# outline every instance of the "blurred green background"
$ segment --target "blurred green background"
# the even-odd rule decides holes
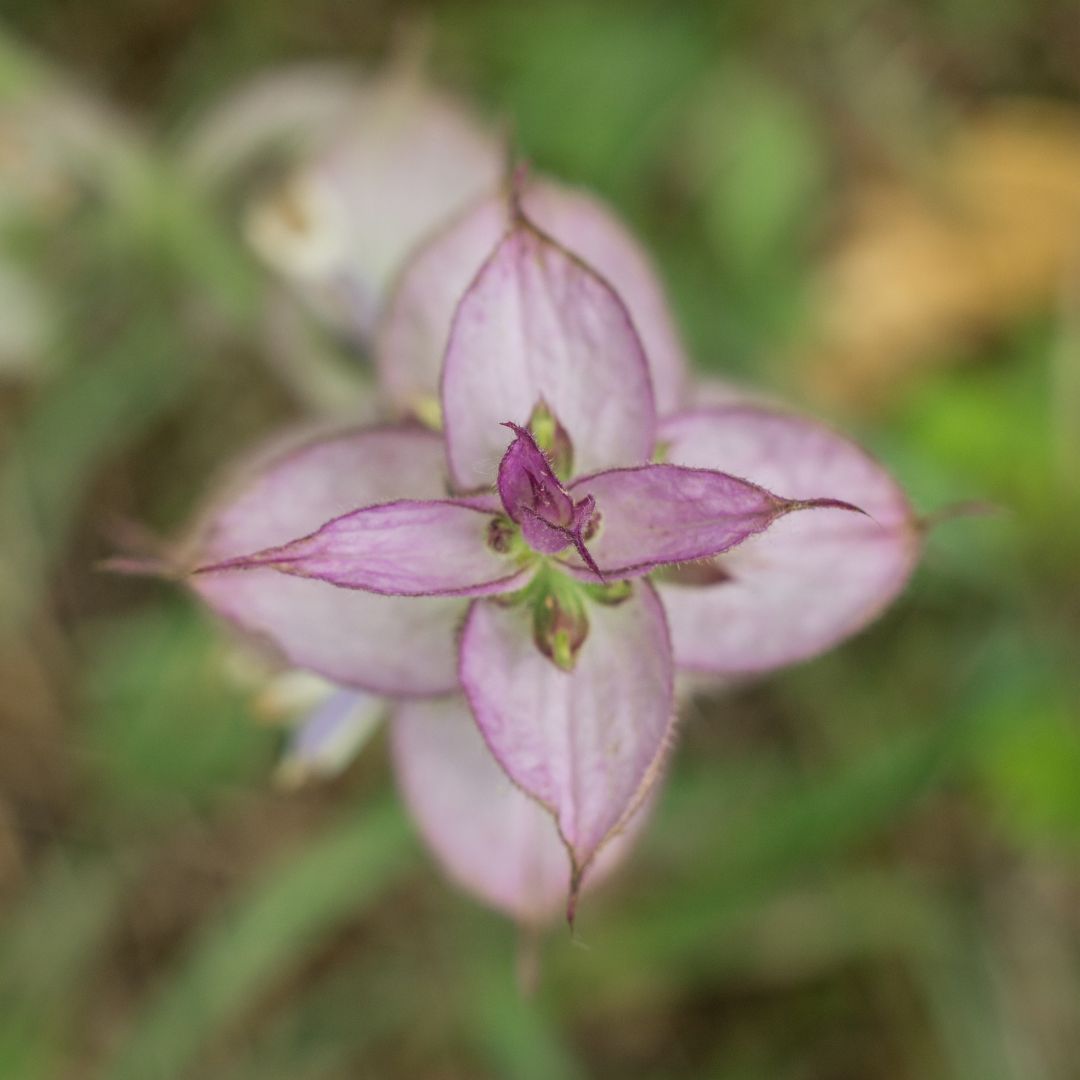
[[[1080,1075],[1080,68],[1080,9],[1075,2],[689,3],[458,0],[437,4],[264,0],[4,0],[0,53],[0,1078],[54,1078],[715,1078],[719,1080],[1069,1080]],[[544,942],[538,992],[517,993],[515,929],[446,885],[398,804],[380,741],[334,782],[281,792],[270,780],[281,734],[257,719],[251,693],[224,660],[221,630],[176,588],[97,573],[130,521],[174,533],[233,453],[306,410],[293,385],[265,362],[264,297],[269,277],[241,237],[242,186],[199,185],[181,163],[202,116],[251,77],[299,60],[332,60],[374,73],[422,39],[430,77],[509,130],[536,166],[608,197],[654,252],[692,352],[703,370],[749,381],[842,424],[883,456],[925,513],[967,498],[995,503],[997,515],[942,523],[907,594],[877,625],[825,658],[772,678],[699,698],[687,709],[668,787],[635,858],[583,906],[576,940],[557,926]]]

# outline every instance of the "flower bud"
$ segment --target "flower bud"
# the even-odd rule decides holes
[[[535,604],[533,626],[535,643],[540,651],[562,670],[569,671],[573,669],[577,654],[587,638],[589,626],[583,602],[571,593],[562,593],[558,595],[553,591],[549,591]]]

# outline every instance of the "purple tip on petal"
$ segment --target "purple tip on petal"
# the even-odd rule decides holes
[[[580,871],[575,868],[572,872],[570,887],[567,898],[566,909],[566,921],[572,934],[575,926],[578,899],[580,893],[582,878]]]

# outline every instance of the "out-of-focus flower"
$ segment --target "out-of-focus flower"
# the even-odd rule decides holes
[[[324,63],[307,63],[274,70],[246,82],[191,120],[181,146],[180,163],[192,180],[205,190],[220,192],[239,182],[247,182],[277,156],[294,163],[315,150],[346,123],[355,100],[364,93],[364,83],[351,66]]]
[[[508,231],[493,247],[453,313],[431,265],[443,264],[452,280],[468,279],[459,225],[419,256],[403,282],[412,315],[446,343],[440,398],[445,438],[416,425],[396,425],[322,438],[265,462],[211,515],[186,554],[192,587],[219,613],[276,645],[292,662],[341,684],[396,698],[393,746],[403,786],[429,840],[457,880],[525,921],[547,916],[568,885],[572,904],[587,871],[614,854],[654,784],[673,730],[675,669],[722,674],[765,670],[815,654],[863,625],[902,588],[917,555],[917,532],[908,503],[886,472],[846,440],[808,421],[752,405],[695,408],[657,419],[656,375],[642,342],[660,339],[668,320],[662,306],[632,309],[588,263],[536,228],[515,203]],[[608,226],[581,203],[580,235]],[[540,829],[545,809],[557,828]]]
[[[412,248],[441,223],[495,186],[502,168],[498,142],[472,114],[454,100],[429,88],[416,72],[397,70],[354,87],[347,109],[323,135],[310,154],[275,190],[257,202],[249,214],[247,232],[254,247],[329,324],[357,343],[367,344],[384,295]]]
[[[29,219],[53,223],[77,201],[81,182],[87,181],[93,160],[112,153],[117,138],[112,117],[58,87],[45,90],[30,90],[0,105],[0,225],[15,219]]]
[[[265,295],[264,347],[267,360],[304,405],[315,414],[371,419],[379,405],[371,379],[358,360],[369,352],[374,323],[389,288],[412,249],[438,226],[495,187],[501,171],[501,149],[489,129],[461,102],[429,86],[413,57],[402,55],[386,72],[366,78],[340,65],[306,64],[269,73],[240,87],[192,124],[179,158],[190,179],[217,200],[242,204],[243,226],[251,245],[276,277]]]
[[[265,721],[288,729],[287,739],[276,770],[276,780],[286,788],[298,787],[311,781],[330,779],[343,771],[376,733],[386,712],[386,702],[381,696],[354,689],[344,689],[313,673],[298,669],[291,669],[279,672],[260,671],[255,702],[255,714]]]

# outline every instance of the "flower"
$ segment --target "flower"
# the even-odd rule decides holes
[[[461,212],[497,183],[501,167],[500,144],[464,104],[430,87],[420,72],[399,63],[375,78],[353,84],[345,96],[345,107],[326,125],[316,146],[275,189],[254,202],[247,216],[246,231],[254,250],[333,328],[363,348],[367,346],[386,292],[412,249],[452,215]]]
[[[245,237],[270,273],[263,305],[261,353],[301,404],[313,412],[358,420],[375,417],[377,404],[370,377],[357,359],[368,356],[375,316],[412,249],[449,218],[484,196],[498,181],[504,156],[494,132],[470,105],[434,87],[425,75],[421,41],[406,41],[383,69],[362,75],[353,65],[319,62],[275,68],[244,82],[201,115],[180,147],[176,162],[194,188],[231,209],[241,204]]]
[[[907,501],[886,472],[850,442],[809,421],[753,405],[697,408],[658,417],[654,383],[661,372],[642,344],[668,325],[663,308],[629,307],[598,272],[530,221],[527,192],[501,212],[509,227],[493,246],[440,335],[437,319],[452,283],[468,273],[477,223],[492,213],[487,203],[420,252],[392,302],[383,341],[403,341],[400,319],[427,328],[411,342],[446,343],[440,390],[443,436],[408,422],[320,439],[266,460],[209,517],[189,555],[192,585],[211,606],[249,631],[269,638],[295,663],[341,684],[397,698],[391,738],[403,789],[426,835],[457,878],[518,918],[539,920],[567,884],[570,913],[587,874],[594,879],[634,829],[673,737],[676,668],[719,674],[765,670],[815,654],[865,623],[900,590],[915,561],[918,534]],[[422,390],[425,349],[408,370]],[[669,380],[667,410],[678,401],[677,379]],[[582,210],[580,234],[596,225]]]

